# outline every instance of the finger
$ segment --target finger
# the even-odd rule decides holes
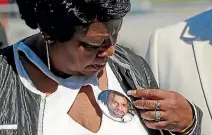
[[[166,121],[154,122],[156,121],[143,120],[146,126],[151,129],[165,129],[166,130],[168,126],[168,122]]]
[[[132,90],[127,92],[127,94],[135,97],[143,97],[145,99],[153,99],[158,100],[167,98],[169,95],[170,91],[168,91],[157,89],[142,89],[138,90]]]
[[[155,111],[140,111],[140,115],[144,120],[155,121],[156,117]],[[160,111],[160,117],[161,115],[160,120],[162,121],[166,121],[167,120],[166,116],[166,112],[162,111]]]
[[[159,103],[160,104],[159,109],[160,110],[164,111],[165,109],[164,101],[162,100],[156,101],[158,100],[138,100],[134,101],[134,104],[136,108],[144,110],[155,110],[156,108],[157,103]]]
[[[154,129],[160,129],[167,130],[171,132],[181,132],[182,130],[178,128],[174,123],[174,125],[169,123],[168,121],[163,121],[157,122],[145,120],[143,120],[144,124],[149,128]]]

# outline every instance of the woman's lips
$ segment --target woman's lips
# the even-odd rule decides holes
[[[91,66],[96,69],[98,70],[103,68],[105,65],[105,63],[100,63],[102,64],[92,64]]]

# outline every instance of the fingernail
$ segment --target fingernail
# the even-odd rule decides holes
[[[131,90],[126,93],[129,95],[135,95],[136,93],[136,91],[135,90]]]

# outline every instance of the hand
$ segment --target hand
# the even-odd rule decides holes
[[[192,109],[189,103],[183,96],[176,92],[157,89],[142,89],[140,90],[133,90],[128,92],[128,95],[139,98],[144,98],[134,101],[135,108],[136,107],[139,111],[140,109],[140,114],[144,121],[144,122],[148,128],[155,129],[162,129],[167,130],[173,132],[181,132],[191,124],[193,118]],[[160,121],[156,122],[156,104],[158,103],[160,104],[158,110],[160,114]]]

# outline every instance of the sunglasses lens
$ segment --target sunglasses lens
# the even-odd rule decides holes
[[[118,122],[122,122],[124,123],[128,122],[132,120],[135,114],[135,111],[131,102],[126,96],[119,92],[112,90],[106,90],[102,92],[101,92],[98,97],[98,103],[103,113],[108,117],[113,120]]]

